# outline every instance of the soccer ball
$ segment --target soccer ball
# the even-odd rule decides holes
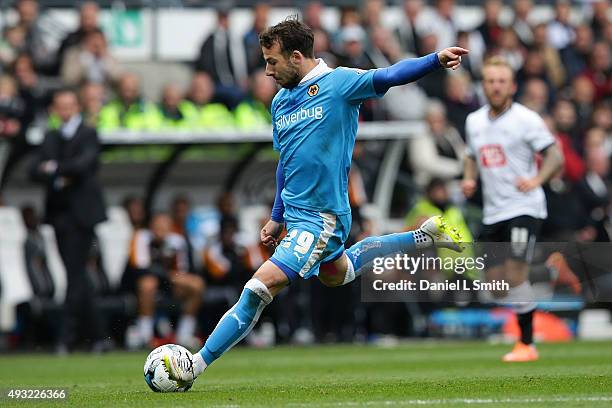
[[[186,382],[173,380],[169,377],[169,373],[164,362],[164,356],[173,354],[177,356],[186,355],[192,355],[189,351],[180,345],[172,344],[167,344],[156,348],[147,356],[144,366],[144,377],[147,384],[154,392],[184,392],[190,389],[193,383],[192,381]]]

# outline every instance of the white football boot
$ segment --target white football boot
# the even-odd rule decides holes
[[[435,245],[453,250],[459,252],[463,251],[464,247],[461,235],[457,228],[446,223],[446,222],[442,216],[434,216],[425,221],[420,227],[421,231],[430,237]]]
[[[196,378],[194,371],[193,357],[191,353],[187,354],[182,353],[178,356],[174,354],[166,354],[163,358],[164,364],[168,372],[170,378],[178,382],[193,382]]]

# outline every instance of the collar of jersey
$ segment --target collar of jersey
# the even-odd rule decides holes
[[[321,58],[317,59],[318,63],[312,70],[307,73],[299,83],[298,86],[302,85],[307,82],[321,75],[332,71],[333,69],[328,66]]]
[[[504,116],[514,107],[515,103],[514,101],[508,108],[495,118],[491,118],[490,114],[491,108],[490,104],[489,106],[488,104],[487,117],[490,122],[494,122],[498,120],[502,117]]]

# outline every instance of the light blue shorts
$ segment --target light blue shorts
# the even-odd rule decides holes
[[[331,262],[339,258],[344,251],[344,243],[348,237],[351,226],[351,214],[338,215],[307,210],[286,206],[284,215],[287,234],[278,246],[270,260],[280,268],[288,277],[291,282],[298,277],[306,279],[318,275],[320,264]]]

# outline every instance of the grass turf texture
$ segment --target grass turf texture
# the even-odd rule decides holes
[[[68,392],[68,401],[10,401],[5,395],[0,400],[0,407],[50,406],[67,407],[233,407],[237,406],[350,407],[356,406],[511,407],[612,407],[612,342],[577,342],[566,344],[545,344],[539,346],[541,360],[535,363],[505,364],[498,359],[510,347],[483,343],[431,342],[407,343],[395,348],[356,346],[283,347],[261,350],[238,348],[231,351],[207,370],[188,393],[161,394],[150,391],[144,381],[142,368],[147,353],[115,353],[98,356],[79,354],[63,357],[31,355],[0,356],[0,388],[4,394],[11,388],[65,388]]]

